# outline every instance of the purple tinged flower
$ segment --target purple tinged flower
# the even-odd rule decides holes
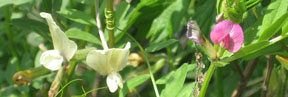
[[[198,45],[202,45],[202,43],[201,39],[202,41],[201,36],[201,31],[196,22],[191,20],[192,21],[188,21],[187,25],[187,29],[186,36],[192,41],[198,44]]]
[[[239,50],[242,46],[244,39],[243,31],[240,25],[238,24],[236,24],[229,20],[225,20],[216,24],[210,34],[210,38],[214,44],[218,44],[218,45],[223,46],[229,51],[231,52],[235,52],[239,51]]]

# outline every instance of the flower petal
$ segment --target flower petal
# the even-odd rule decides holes
[[[67,61],[69,61],[74,55],[77,49],[77,47],[76,43],[68,39],[68,38],[64,32],[60,29],[54,21],[51,15],[51,14],[43,12],[41,12],[40,15],[41,17],[45,18],[48,23],[49,29],[51,33],[52,41],[53,39],[53,44],[54,48],[60,52],[62,56],[64,56]]]
[[[187,25],[187,29],[186,36],[192,41],[200,45],[202,45],[201,40],[201,31],[198,25],[195,21],[188,21]]]
[[[107,58],[105,54],[106,51],[102,50],[91,50],[88,54],[86,59],[87,65],[94,69],[95,70],[101,75],[106,75],[112,72],[112,68],[111,70],[110,66],[107,65]]]
[[[129,55],[129,49],[125,49],[111,48],[113,49],[109,49],[105,54],[106,55],[108,59],[106,60],[109,60],[107,64],[108,65],[113,69],[113,71],[117,72],[122,70],[127,64]]]
[[[220,44],[226,36],[230,34],[229,33],[231,30],[233,26],[233,22],[228,20],[224,20],[226,21],[222,21],[216,24],[210,34],[210,38],[213,43],[216,44]]]
[[[117,72],[123,69],[127,64],[129,53],[129,49],[131,45],[130,42],[128,42],[125,47],[124,49],[114,48],[106,50],[93,50],[89,52],[87,56],[86,61],[88,65],[89,66],[95,70],[102,75],[106,75],[111,73],[112,72]]]
[[[112,72],[112,73],[108,75],[106,81],[109,91],[113,93],[119,88],[117,87],[123,88],[123,84],[121,76],[119,73]]]
[[[57,50],[50,50],[46,51],[41,55],[40,60],[40,64],[43,64],[44,67],[53,71],[56,70],[58,70],[60,68],[63,61],[63,58]]]
[[[244,38],[243,31],[240,25],[238,24],[233,24],[233,27],[229,35],[230,36],[229,47],[227,49],[228,51],[233,52],[237,52],[241,48],[244,41]]]

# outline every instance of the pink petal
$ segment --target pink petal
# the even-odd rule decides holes
[[[233,24],[233,27],[229,35],[230,36],[229,47],[227,49],[228,51],[233,52],[237,52],[242,46],[244,39],[243,31],[240,25],[238,24]]]
[[[224,43],[224,46],[228,51],[233,52],[237,52],[241,47],[244,40],[243,30],[239,24],[235,24],[231,21],[230,20],[227,20],[220,22],[214,26],[214,27],[210,34],[210,38],[214,44],[218,44],[219,45],[220,43]]]
[[[229,35],[229,33],[233,26],[233,22],[231,21],[226,20],[221,22],[220,22],[216,24],[210,34],[210,38],[211,40],[214,44],[218,44],[219,45],[222,41],[223,43],[223,39]]]

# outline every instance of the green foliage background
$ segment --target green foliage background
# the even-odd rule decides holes
[[[153,73],[155,77],[156,83],[161,97],[191,97],[193,92],[194,83],[196,72],[196,66],[195,57],[196,47],[186,36],[186,23],[190,20],[195,20],[199,25],[203,35],[208,38],[211,30],[216,23],[215,18],[219,12],[218,8],[222,6],[219,1],[213,0],[133,0],[129,3],[123,0],[115,6],[115,40],[116,47],[122,47],[128,41],[133,42],[130,52],[142,54],[136,44],[126,33],[132,35],[145,49],[148,54],[149,63],[151,63]],[[35,68],[41,66],[39,58],[43,51],[39,49],[38,44],[44,44],[49,49],[53,48],[51,39],[47,24],[39,15],[40,12],[50,12],[57,23],[70,39],[74,40],[77,44],[79,49],[83,49],[87,47],[95,47],[98,49],[102,49],[95,18],[95,0],[0,0],[0,89],[0,97],[46,97],[51,83],[56,75],[56,71],[31,80],[31,85],[23,86],[18,86],[14,84],[12,77],[16,72]],[[233,90],[237,88],[237,83],[241,80],[234,63],[236,61],[240,64],[240,68],[244,71],[249,61],[258,58],[259,60],[254,70],[242,95],[254,97],[259,97],[261,93],[263,81],[265,77],[267,60],[266,55],[272,55],[274,60],[273,63],[274,68],[271,75],[270,84],[268,88],[270,92],[275,92],[274,97],[282,97],[287,96],[287,72],[284,68],[287,64],[279,63],[274,56],[277,55],[288,57],[287,49],[288,15],[288,0],[261,0],[258,4],[249,10],[245,11],[244,16],[240,24],[244,31],[245,39],[244,44],[240,51],[234,54],[226,52],[220,62],[216,63],[222,70],[220,84],[216,82],[216,75],[212,79],[208,88],[206,97],[231,97]],[[145,62],[141,62],[137,67],[128,66],[123,70],[120,73],[125,81],[124,88],[113,94],[109,92],[107,88],[97,90],[98,97],[155,97],[155,93],[149,75],[149,71]],[[105,78],[99,75],[93,70],[87,66],[85,60],[82,60],[77,63],[76,69],[71,79],[81,79],[74,82],[69,85],[64,93],[74,96],[84,95],[87,91],[95,89],[94,85],[96,81],[100,81],[98,87],[106,87]],[[105,21],[104,10],[106,6],[106,0],[100,0],[100,18],[105,28]],[[202,72],[207,71],[210,63],[206,55],[203,53],[203,61],[206,67]],[[105,35],[108,40],[108,34],[105,29]],[[90,93],[85,96],[92,96]],[[275,37],[281,37],[276,39]]]

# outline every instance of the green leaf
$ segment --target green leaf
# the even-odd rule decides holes
[[[116,44],[119,40],[121,40],[124,35],[131,26],[138,20],[143,21],[142,17],[146,17],[151,18],[150,15],[153,14],[160,12],[161,12],[159,8],[160,7],[166,6],[167,2],[172,3],[170,2],[175,0],[162,0],[158,1],[154,0],[141,0],[134,9],[130,12],[130,10],[128,10],[128,12],[124,15],[123,13],[122,15],[126,16],[122,19],[124,20],[119,21],[118,25],[120,26],[116,27],[122,30],[116,30],[115,33],[116,38],[115,40]],[[116,16],[118,17],[117,13],[121,13],[120,12],[116,12]],[[123,3],[122,7],[124,5]],[[153,13],[150,12],[153,11]]]
[[[156,84],[166,84],[170,78],[170,77],[174,75],[175,71],[170,71],[172,72],[168,72],[170,73],[162,77],[156,81]]]
[[[119,93],[119,97],[126,97],[126,95],[129,91],[145,82],[146,81],[150,78],[149,74],[143,74],[145,75],[140,75],[134,78],[129,80],[125,83],[124,84],[123,88],[121,89]]]
[[[128,3],[124,1],[120,3],[117,7],[117,9],[115,13],[115,24],[118,28],[122,28],[125,27],[125,23],[127,23],[127,20],[125,20],[125,15],[127,14],[129,7],[130,9],[130,4],[128,4]]]
[[[174,39],[170,39],[168,40],[157,43],[155,43],[146,48],[146,52],[154,52],[169,46],[172,44],[173,44],[179,40]]]
[[[210,31],[211,31],[211,27],[214,23],[215,24],[216,10],[216,2],[217,4],[216,0],[206,0],[202,5],[195,9],[195,13],[194,13],[192,18],[196,20],[198,25],[199,25],[200,29],[204,36],[209,37]]]
[[[228,64],[230,63],[224,62],[218,61],[220,62],[215,62],[211,63],[218,67],[223,67],[227,65]]]
[[[6,5],[12,4],[15,5],[19,5],[33,1],[31,0],[0,0],[0,8]]]
[[[14,19],[11,21],[13,25],[21,28],[25,30],[35,31],[37,33],[47,40],[51,41],[50,37],[47,35],[51,34],[49,32],[48,27],[45,23],[37,21],[30,19]]]
[[[178,31],[182,25],[180,23],[182,22],[180,22],[184,17],[187,11],[189,5],[189,1],[191,0],[175,0],[175,2],[174,2],[163,11],[160,15],[160,16],[153,20],[153,22],[149,31],[146,37],[147,38],[151,37],[150,43],[151,42],[159,42],[163,40],[168,37],[171,37],[173,33],[174,32]]]
[[[276,19],[276,22],[271,25],[271,24],[268,25],[270,26],[265,29],[263,30],[262,31],[263,27],[261,28],[260,32],[257,33],[262,33],[259,38],[258,40],[260,41],[265,40],[266,40],[270,39],[273,35],[277,33],[288,20],[288,14],[287,12],[281,16],[277,21]],[[263,21],[265,21],[264,19]]]
[[[71,20],[82,24],[89,25],[95,25],[96,27],[96,22],[94,18],[90,15],[83,12],[79,11],[75,9],[64,9],[59,12],[58,13],[67,18]]]
[[[175,72],[176,71],[172,71],[170,72],[168,73],[170,74],[166,74],[166,75],[161,77],[161,78],[156,81],[156,84],[166,84],[169,80],[170,78],[174,76]],[[196,67],[198,65],[194,64],[189,64],[187,68],[187,72],[190,72],[193,73],[191,72],[195,73]],[[187,64],[186,62],[185,65]]]
[[[261,24],[262,24],[263,18],[264,17],[260,18],[256,21],[257,22],[250,26],[250,25],[247,24],[251,24],[246,22],[251,22],[249,21],[245,21],[245,25],[246,24],[248,25],[248,28],[244,30],[244,45],[246,46],[253,42],[254,41],[258,40],[257,33],[258,32],[259,32]],[[247,20],[249,19],[248,17]],[[244,28],[243,25],[242,27]]]
[[[101,45],[101,42],[93,35],[87,32],[85,32],[81,30],[76,28],[71,28],[73,29],[68,29],[70,30],[66,31],[66,34],[69,38],[82,40],[90,42],[96,44]]]
[[[179,68],[175,71],[175,72],[168,80],[166,84],[164,89],[163,89],[161,93],[161,97],[177,97],[178,92],[179,93],[183,86],[185,81],[186,76],[188,69],[188,64],[184,64]]]
[[[231,57],[224,59],[223,63],[224,62],[228,63],[235,60],[246,56],[253,53],[258,51],[270,45],[270,42],[266,41],[262,41],[262,42],[255,43],[242,48]]]
[[[264,16],[261,29],[259,33],[257,34],[261,37],[259,37],[260,42],[262,40],[266,40],[272,37],[281,27],[285,22],[284,20],[288,17],[287,12],[288,4],[288,0],[276,0],[268,6],[266,13]]]
[[[286,35],[284,34],[288,33],[288,22],[287,22],[283,25],[282,30],[282,34],[280,35]]]
[[[184,86],[181,90],[177,95],[177,96],[174,97],[192,97],[192,94],[194,90],[193,86],[194,88],[195,85],[193,81],[192,83],[186,84]]]

